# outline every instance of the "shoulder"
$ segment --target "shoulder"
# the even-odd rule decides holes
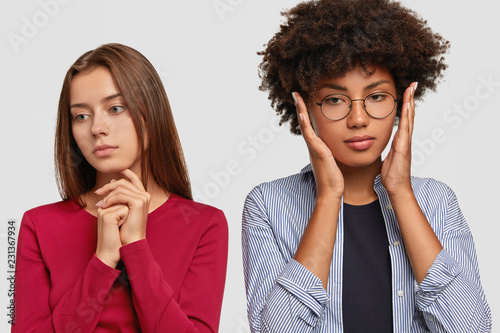
[[[30,230],[41,237],[47,236],[52,237],[59,233],[75,233],[75,226],[79,225],[81,221],[90,221],[93,217],[71,200],[67,200],[49,204],[33,208],[25,212],[21,221],[20,228],[20,236],[23,229]]]
[[[168,214],[174,220],[180,221],[192,225],[193,223],[199,226],[200,224],[205,225],[219,225],[227,227],[227,223],[225,215],[223,211],[215,207],[184,198],[175,194],[171,194],[171,196],[163,206],[159,208],[159,215]]]
[[[308,219],[314,207],[315,199],[316,187],[312,170],[309,165],[298,173],[271,181],[262,183],[254,187],[247,196],[244,204],[242,217],[243,225],[243,229],[252,226],[257,226],[268,227],[269,224],[278,228],[294,223],[300,224]]]
[[[445,233],[461,231],[459,232],[469,233],[470,231],[465,218],[462,212],[455,192],[446,184],[440,181],[430,178],[424,178],[412,177],[412,184],[415,196],[419,205],[424,213],[439,239],[442,240]]]
[[[48,204],[39,206],[31,209],[25,212],[25,215],[33,220],[44,219],[49,218],[53,218],[57,216],[73,214],[83,209],[70,200],[66,200]]]
[[[417,198],[426,199],[447,199],[454,195],[453,190],[446,184],[442,182],[432,178],[428,178],[412,177],[412,185],[414,193]]]
[[[315,191],[315,184],[311,166],[309,164],[298,173],[294,174],[268,182],[264,182],[254,187],[247,196],[247,200],[272,200],[278,197],[282,199],[295,197],[303,195],[305,193],[311,193]]]
[[[446,184],[432,178],[428,178],[412,177],[412,186],[415,197],[421,208],[427,216],[434,215],[446,214],[450,206],[457,204],[455,194],[451,188]]]

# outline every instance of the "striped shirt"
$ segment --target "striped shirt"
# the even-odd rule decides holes
[[[243,211],[242,234],[243,261],[247,301],[247,308],[251,331],[279,333],[290,332],[343,332],[342,315],[343,239],[343,207],[339,212],[338,226],[327,289],[323,288],[321,280],[293,258],[314,207],[316,188],[312,168],[309,164],[298,174],[256,186],[247,196]],[[443,247],[422,283],[418,285],[413,274],[394,212],[379,175],[374,182],[374,189],[378,196],[386,226],[392,270],[392,300],[394,332],[491,332],[491,314],[480,281],[475,249],[471,232],[460,209],[454,192],[444,184],[435,180],[412,177],[413,190],[417,200]]]

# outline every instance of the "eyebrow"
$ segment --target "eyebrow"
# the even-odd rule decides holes
[[[339,84],[324,83],[326,84],[322,84],[316,89],[319,90],[320,90],[324,88],[328,88],[342,91],[347,92],[348,90],[346,87],[338,85]],[[365,91],[368,90],[375,88],[381,85],[386,83],[390,83],[390,81],[386,80],[381,80],[370,84],[364,88]]]
[[[122,97],[122,95],[121,93],[117,93],[103,98],[100,103],[104,103],[114,99],[118,97]],[[71,105],[70,105],[69,109],[81,107],[79,108],[87,108],[90,106],[86,103],[76,103]]]
[[[321,84],[318,88],[317,86],[317,90],[320,90],[324,88],[328,88],[337,90],[346,91],[347,91],[347,88],[336,84],[326,83],[325,84]]]
[[[375,82],[365,87],[364,90],[368,90],[378,87],[378,86],[386,83],[390,83],[390,81],[386,80],[381,80],[376,82]]]

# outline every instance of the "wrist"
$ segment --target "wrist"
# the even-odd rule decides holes
[[[142,240],[146,238],[145,235],[140,235],[142,236],[127,237],[123,237],[122,240],[122,245],[124,246],[138,241]]]
[[[400,187],[396,190],[391,191],[387,190],[388,195],[391,202],[393,204],[400,202],[408,202],[408,200],[412,200],[415,199],[415,194],[414,196],[413,190],[410,185],[410,187],[408,188]]]
[[[410,177],[407,179],[396,181],[388,181],[386,178],[385,181],[382,177],[382,183],[387,192],[390,196],[404,195],[408,195],[409,193],[413,193],[413,190]]]
[[[322,190],[318,189],[316,195],[316,201],[324,201],[328,202],[335,201],[342,201],[343,191],[339,190]]]
[[[318,207],[331,208],[335,208],[340,207],[340,206],[342,202],[342,194],[339,195],[334,193],[318,193],[315,206]]]
[[[98,251],[96,251],[95,254],[98,259],[102,262],[108,266],[115,269],[118,263],[119,259],[115,258],[117,256],[103,254]]]

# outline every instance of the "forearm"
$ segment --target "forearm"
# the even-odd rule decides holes
[[[127,270],[128,277],[131,287],[132,296],[135,308],[141,327],[143,331],[158,331],[160,322],[163,315],[167,318],[172,315],[172,312],[181,312],[176,303],[173,299],[173,290],[166,282],[159,266],[152,256],[150,252],[148,244],[146,240],[142,240],[122,247],[120,250],[121,256]],[[170,325],[174,325],[179,332],[185,332],[193,328],[193,326],[185,315],[181,318],[177,317]]]
[[[45,250],[46,258],[42,258],[43,251],[40,247],[43,243],[38,237],[34,223],[27,212],[22,219],[18,242],[16,270],[16,290],[15,294],[16,308],[16,324],[12,326],[12,332],[40,332],[63,331],[80,328],[82,332],[90,332],[94,330],[101,313],[105,297],[108,293],[120,272],[109,267],[94,256],[83,269],[82,273],[74,279],[69,280],[68,287],[63,290],[60,299],[56,300],[57,306],[51,307],[50,296],[55,294],[57,287],[53,282],[59,278],[59,273],[51,272],[46,262],[51,262],[49,249]]]
[[[24,269],[20,268],[20,280],[17,286],[16,295],[16,309],[18,313],[18,320],[12,331],[26,332],[34,330],[43,332],[75,329],[79,328],[82,332],[93,332],[98,322],[105,302],[105,297],[109,292],[119,272],[110,268],[105,264],[99,261],[97,257],[93,257],[82,275],[75,283],[73,287],[66,292],[57,305],[52,311],[48,308],[50,288],[47,278],[40,276],[25,276]],[[32,282],[38,280],[39,284]]]
[[[217,246],[208,245],[202,249],[207,251],[207,255],[202,254],[203,258],[196,257],[191,260],[190,271],[184,279],[182,285],[182,290],[176,292],[163,274],[162,269],[151,253],[147,240],[142,240],[122,247],[120,251],[129,276],[134,305],[142,330],[149,332],[162,332],[166,331],[185,332],[216,332],[218,327],[226,270],[227,246],[219,240],[215,242]],[[220,239],[225,238],[224,234],[219,231]],[[197,263],[200,259],[204,264]],[[210,262],[213,258],[217,262]]]
[[[475,271],[474,262],[457,262],[445,249],[439,254],[424,280],[416,289],[416,305],[422,311],[428,327],[431,332],[491,332],[491,313],[479,280],[479,276],[466,274],[471,268]],[[463,239],[472,244],[472,236],[462,235]],[[475,252],[469,252],[467,256],[475,261]],[[458,253],[458,258],[466,257],[465,253]]]
[[[328,297],[319,279],[308,271],[298,263],[292,261],[285,270],[277,279],[277,282],[269,295],[262,311],[260,330],[255,332],[271,333],[292,332],[303,332],[301,333],[313,332],[320,322],[328,301]],[[298,275],[305,280],[295,285],[294,278],[290,276],[291,274]],[[309,274],[311,279],[306,279]]]
[[[328,295],[324,289],[320,279],[292,258],[277,276],[267,276],[253,272],[249,277],[246,273],[246,283],[249,306],[249,318],[251,332],[271,333],[290,332],[309,332],[313,331],[325,310],[328,300]],[[266,271],[275,271],[276,267],[268,267]]]
[[[309,220],[294,257],[295,260],[301,264],[315,275],[321,279],[324,289],[327,289],[329,274],[336,236],[338,216],[342,202],[341,198],[318,197],[312,214]]]
[[[419,284],[423,281],[437,256],[443,248],[440,242],[419,205],[412,191],[407,191],[399,193],[388,194],[399,224],[400,231],[402,235],[406,250],[416,279]]]
[[[328,296],[319,277],[293,259],[294,251],[299,245],[305,228],[313,210],[296,212],[292,210],[286,210],[282,216],[283,220],[275,222],[281,226],[286,220],[294,228],[286,229],[275,229],[268,219],[266,206],[261,193],[261,189],[255,188],[247,198],[243,212],[242,243],[244,273],[248,307],[248,313],[251,332],[311,332],[322,315],[328,301]],[[335,221],[339,218],[336,213]]]

